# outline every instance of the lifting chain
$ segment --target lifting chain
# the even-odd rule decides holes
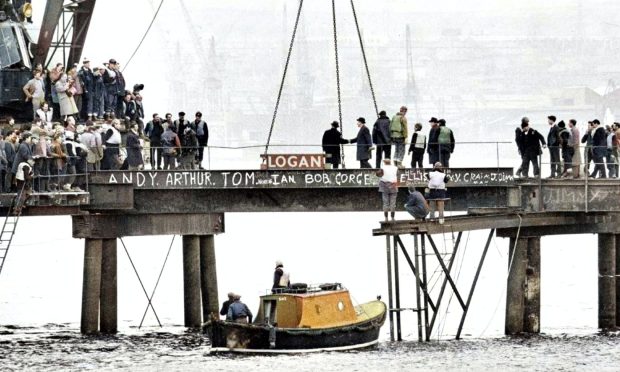
[[[378,118],[378,108],[374,90],[368,65],[361,32],[359,25],[353,0],[350,0],[351,5],[357,31],[361,49],[362,54],[366,72],[368,77],[369,85],[375,110],[377,116]]]
[[[340,77],[339,64],[339,56],[338,51],[337,32],[336,13],[335,4],[335,0],[332,0],[333,29],[335,56],[336,77],[337,87],[337,91],[338,109],[340,130],[341,136],[343,132],[342,110],[341,99]],[[345,157],[343,145],[341,143],[340,147],[342,166],[344,168],[346,168],[345,161]]]
[[[273,115],[268,137],[267,142],[265,148],[265,154],[267,155],[270,142],[274,126],[281,97],[288,68],[292,52],[296,34],[299,22],[302,8],[304,0],[300,0],[293,31],[289,47],[284,69],[281,82],[279,88],[277,99]],[[266,161],[266,155],[263,160],[264,163]]]

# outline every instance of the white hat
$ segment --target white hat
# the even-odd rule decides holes
[[[280,266],[284,266],[283,265],[282,261],[278,260],[277,259],[275,263],[276,267]]]

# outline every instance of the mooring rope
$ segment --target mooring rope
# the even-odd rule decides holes
[[[149,299],[149,303],[151,303],[159,283],[165,267],[170,253],[175,239],[176,235],[173,235],[172,239],[163,263],[158,277],[150,297]],[[147,307],[146,307],[139,326],[138,328],[140,329],[142,325],[148,310],[149,306],[148,304]]]
[[[149,305],[153,311],[154,314],[160,327],[162,327],[162,325],[156,312],[149,298],[148,294],[140,277],[131,257],[128,251],[122,238],[123,237],[119,238],[130,262],[133,269],[136,275],[144,293],[148,301],[147,307],[147,309]]]

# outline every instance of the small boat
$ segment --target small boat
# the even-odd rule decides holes
[[[265,296],[261,296],[258,314],[251,324],[238,323],[216,319],[210,320],[203,325],[203,329],[208,335],[212,344],[211,352],[281,353],[299,353],[325,351],[348,350],[370,347],[377,344],[380,329],[384,322],[387,308],[385,304],[378,299],[358,306],[353,306],[348,290],[344,288],[337,282],[308,288],[305,284],[293,286]]]

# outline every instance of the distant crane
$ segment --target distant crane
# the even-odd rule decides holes
[[[420,98],[418,89],[415,78],[413,63],[412,41],[411,40],[410,26],[408,24],[406,27],[406,63],[407,79],[405,88],[404,93],[406,103],[409,104],[413,103],[415,111],[416,118],[419,118],[419,112],[418,101]]]

